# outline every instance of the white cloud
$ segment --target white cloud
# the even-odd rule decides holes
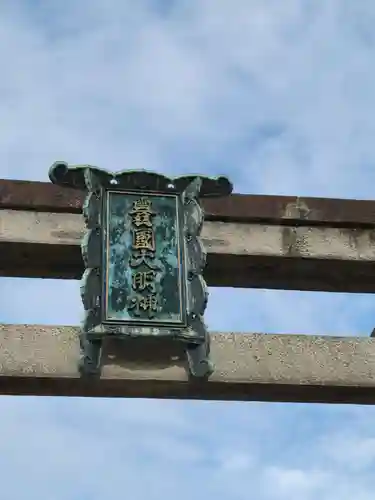
[[[244,473],[248,472],[253,473],[254,466],[256,466],[256,463],[254,459],[250,454],[245,452],[231,450],[225,453],[220,461],[220,465],[224,471],[232,471],[240,473]]]
[[[322,435],[319,441],[321,449],[327,460],[347,470],[356,472],[371,469],[375,464],[375,438],[372,433],[364,433],[359,426],[353,427],[345,426],[331,435],[327,436]]]
[[[293,495],[293,498],[297,498],[301,495],[305,495],[311,493],[312,491],[321,489],[326,483],[328,475],[320,471],[295,469],[289,469],[281,467],[271,467],[266,471],[266,475],[272,490],[277,491],[281,498]]]

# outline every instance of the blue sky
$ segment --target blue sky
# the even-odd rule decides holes
[[[358,198],[373,198],[375,175],[375,101],[374,36],[375,4],[372,0],[233,0],[181,0],[177,1],[83,0],[77,1],[3,0],[0,5],[0,57],[2,72],[0,83],[0,178],[47,180],[48,167],[58,158],[73,163],[88,163],[113,170],[145,168],[173,175],[198,172],[210,175],[226,174],[233,180],[236,192]],[[229,500],[369,500],[374,498],[375,440],[373,407],[202,402],[12,398],[0,398],[0,441],[1,499],[93,500],[123,496],[138,500],[214,498]],[[207,318],[210,330],[369,335],[374,325],[372,296],[252,290],[211,289]],[[78,282],[0,279],[0,317],[2,322],[62,324],[79,324],[81,313]]]

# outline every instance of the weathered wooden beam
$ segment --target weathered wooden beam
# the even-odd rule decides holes
[[[208,262],[206,278],[209,285],[216,286],[249,287],[356,292],[375,292],[375,229],[350,229],[327,227],[285,226],[207,221],[204,225],[202,236],[208,252]],[[0,274],[6,276],[64,278],[80,278],[83,269],[81,260],[80,243],[83,230],[83,218],[78,214],[51,213],[4,209],[0,211]]]
[[[375,201],[363,200],[333,199],[300,197],[234,194],[228,197],[201,200],[208,220],[214,220],[238,222],[260,222],[272,224],[325,225],[339,227],[375,227]],[[81,211],[84,193],[79,190],[58,187],[50,183],[0,179],[0,209],[12,209],[54,212],[77,213]]]
[[[77,336],[78,329],[73,327],[26,325],[0,325],[0,394],[115,397],[131,397],[216,400],[344,403],[375,404],[375,338],[349,338],[290,335],[212,333],[211,357],[215,365],[215,371],[208,381],[189,382],[182,360],[178,360],[171,364],[170,357],[179,353],[165,347],[151,349],[158,354],[158,363],[150,362],[148,349],[136,343],[130,344],[112,340],[107,342],[104,348],[102,374],[99,379],[85,380],[81,379],[77,370],[79,351]]]

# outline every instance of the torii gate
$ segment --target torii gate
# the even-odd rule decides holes
[[[116,340],[108,341],[103,352],[102,376],[89,380],[81,377],[78,371],[79,346],[77,328],[39,325],[0,325],[0,394],[164,398],[220,400],[241,400],[375,404],[375,339],[370,337],[324,337],[304,335],[277,335],[261,333],[211,333],[211,356],[216,368],[209,380],[190,380],[178,362],[171,366],[135,362],[131,359],[121,360]],[[206,215],[202,236],[208,252],[208,262],[204,278],[210,286],[328,291],[332,292],[375,293],[375,201],[349,200],[233,194],[225,198],[202,200]],[[65,189],[43,182],[0,180],[0,270],[2,276],[17,277],[76,279],[81,277],[83,266],[80,249],[81,237],[84,229],[81,214],[84,192],[74,189]],[[171,356],[167,348],[160,347],[159,359]]]

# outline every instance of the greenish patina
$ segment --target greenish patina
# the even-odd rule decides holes
[[[183,227],[180,222],[181,202],[177,195],[136,194],[129,192],[108,191],[105,212],[107,231],[104,248],[105,254],[104,268],[106,272],[104,285],[106,292],[104,298],[106,321],[117,321],[158,326],[169,325],[186,326],[186,267],[184,263]]]
[[[87,229],[81,245],[85,269],[81,283],[81,294],[85,312],[80,339],[82,352],[81,367],[82,374],[94,374],[100,371],[101,342],[106,335],[116,335],[123,339],[137,337],[160,338],[184,342],[191,376],[199,377],[207,376],[214,370],[209,360],[209,336],[203,318],[208,296],[207,287],[203,278],[206,256],[200,237],[204,214],[199,202],[200,197],[229,195],[233,187],[226,177],[210,178],[197,175],[183,176],[171,179],[163,175],[142,170],[113,173],[87,165],[70,166],[63,162],[56,162],[50,169],[49,176],[52,182],[64,186],[86,189],[88,193],[82,209]]]

